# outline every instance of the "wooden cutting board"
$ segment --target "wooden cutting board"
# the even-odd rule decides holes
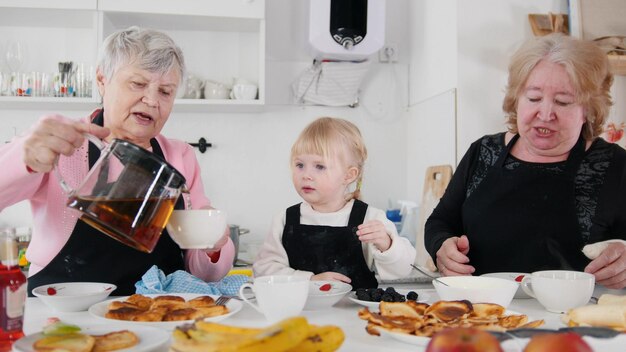
[[[425,200],[430,200],[434,199],[438,201],[443,195],[447,186],[451,179],[452,175],[452,167],[449,165],[440,165],[436,166],[427,167],[425,178],[422,199],[422,203]]]
[[[416,238],[416,259],[415,263],[420,266],[433,272],[437,270],[430,256],[425,248],[424,241],[424,229],[425,223],[443,195],[451,179],[453,173],[451,165],[439,165],[428,167],[426,171],[423,192],[419,210],[419,220]]]

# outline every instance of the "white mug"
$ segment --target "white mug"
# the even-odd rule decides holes
[[[255,278],[253,283],[246,283],[241,286],[239,290],[239,295],[243,300],[265,316],[270,323],[274,323],[289,317],[296,316],[302,312],[308,296],[309,286],[309,277],[286,275],[273,275],[271,276],[264,276]],[[244,294],[244,288],[251,288],[255,295],[256,300],[258,304],[252,303]]]
[[[529,295],[537,299],[548,311],[556,313],[564,313],[573,308],[586,305],[592,296],[595,284],[595,277],[591,274],[577,271],[555,270],[549,271],[538,271],[526,276],[522,279],[521,286],[524,291]]]

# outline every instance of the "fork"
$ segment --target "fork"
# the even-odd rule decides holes
[[[230,300],[233,297],[229,296],[225,296],[223,295],[219,297],[218,298],[215,303],[217,305],[221,305],[225,306]]]

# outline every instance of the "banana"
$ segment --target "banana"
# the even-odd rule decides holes
[[[176,328],[173,333],[173,342],[171,346],[171,351],[190,352],[207,352],[230,351],[236,350],[236,346],[241,343],[242,337],[239,335],[219,333],[215,334],[200,330],[190,329],[185,332]]]
[[[215,323],[203,321],[199,321],[195,322],[196,329],[211,333],[217,333],[241,335],[245,336],[250,335],[254,335],[259,333],[264,329],[258,328],[251,328],[232,326]]]
[[[296,346],[308,336],[310,326],[304,317],[299,316],[285,319],[263,330],[259,333],[245,340],[235,349],[240,352],[256,352],[279,351],[285,351]]]
[[[292,317],[284,320],[264,329],[242,328],[202,322],[196,322],[194,328],[184,331],[177,328],[173,333],[173,342],[171,346],[171,351],[182,352],[229,352],[233,351],[244,352],[264,352],[269,351],[276,352],[285,351],[294,347],[306,338],[309,334],[310,326],[304,317]]]
[[[345,334],[341,328],[332,325],[320,326],[311,325],[311,326],[308,336],[296,346],[288,350],[287,352],[329,352],[336,351],[342,344],[345,338]]]

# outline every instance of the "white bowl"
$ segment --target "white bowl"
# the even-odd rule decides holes
[[[115,285],[106,283],[84,282],[69,282],[67,283],[59,283],[44,285],[33,289],[33,294],[54,310],[62,312],[73,312],[84,311],[94,304],[104,300],[118,287]]]
[[[322,280],[318,281],[309,281],[309,294],[305,305],[304,310],[318,310],[330,308],[349,292],[352,290],[352,286],[346,283],[335,281],[327,281]],[[319,290],[323,285],[330,285],[330,289],[326,291]]]
[[[432,281],[433,284],[441,300],[467,300],[473,303],[495,303],[507,308],[519,286],[517,282],[506,279],[480,276],[449,276],[447,277],[442,277]],[[436,280],[438,280],[448,285],[447,286]]]
[[[174,210],[171,215],[169,221],[166,226],[170,236],[182,249],[205,249],[212,248],[221,237],[225,234],[226,226],[226,212],[215,209],[193,209],[191,210]]]
[[[487,277],[493,277],[506,279],[521,283],[521,279],[525,276],[530,276],[530,273],[512,272],[498,272],[494,273],[489,273],[481,275]],[[527,299],[532,297],[525,293],[520,286],[517,290],[514,296],[514,299]]]

